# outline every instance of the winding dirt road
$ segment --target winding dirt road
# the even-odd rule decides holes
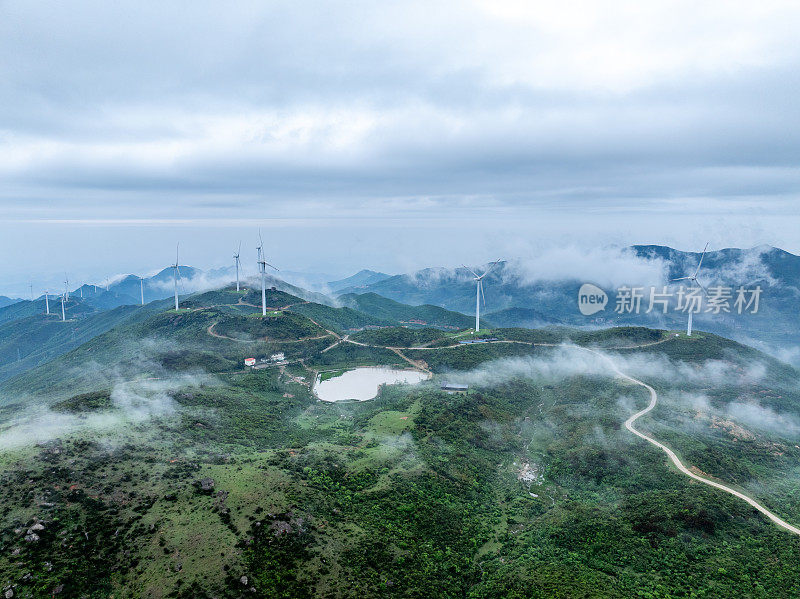
[[[800,535],[800,529],[788,523],[745,494],[718,482],[700,476],[690,471],[670,448],[651,437],[634,428],[633,423],[639,418],[654,409],[657,403],[658,397],[654,388],[643,382],[622,372],[610,358],[600,352],[584,347],[579,348],[596,354],[608,364],[618,376],[632,383],[646,388],[650,395],[650,402],[648,406],[630,416],[625,422],[625,426],[629,431],[665,452],[678,470],[687,476],[702,483],[726,492],[746,502],[770,519],[774,523],[792,533]]]
[[[681,473],[697,481],[730,494],[744,501],[760,512],[781,528],[800,536],[800,528],[793,526],[745,494],[726,485],[695,474],[686,467],[672,449],[635,428],[633,424],[637,419],[653,410],[657,404],[658,396],[654,388],[640,380],[626,374],[606,355],[600,351],[577,345],[573,347],[595,354],[608,364],[618,376],[634,384],[646,388],[650,395],[650,402],[645,408],[631,415],[624,423],[628,431],[662,450]],[[414,367],[430,374],[429,370],[423,367],[403,354],[400,348],[385,346],[377,346],[351,340],[348,335],[341,336],[330,330],[325,329],[328,334],[334,336],[335,342],[321,351],[324,353],[342,343],[348,343],[369,347],[380,347],[391,350]],[[493,343],[519,343],[527,345],[556,347],[564,344],[541,343],[510,340],[499,340]],[[638,349],[663,343],[671,338],[665,338],[657,341],[617,349]],[[463,346],[461,343],[450,346],[428,347],[413,347],[407,349],[418,350],[439,350]],[[207,331],[211,336],[224,337],[213,330],[214,322]],[[309,318],[315,324],[324,329],[320,324]]]

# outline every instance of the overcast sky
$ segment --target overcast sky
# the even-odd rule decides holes
[[[254,261],[257,226],[261,226],[271,261],[285,268],[345,275],[364,267],[392,272],[534,254],[547,245],[666,243],[686,250],[771,244],[800,254],[800,109],[800,45],[797,40],[800,4],[795,1],[649,2],[504,2],[500,1],[416,2],[38,2],[0,1],[0,293],[23,293],[30,279],[41,289],[71,272],[71,280],[96,280],[122,272],[148,272],[171,262],[176,241],[181,241],[182,262],[206,268],[226,264],[241,238],[245,260]]]

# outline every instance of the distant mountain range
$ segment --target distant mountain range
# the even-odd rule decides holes
[[[731,300],[731,313],[711,314],[702,313],[695,316],[695,327],[756,344],[760,342],[796,347],[800,326],[797,309],[800,304],[800,257],[776,248],[763,246],[749,249],[725,249],[707,252],[698,279],[707,289],[715,285],[747,289],[762,288],[758,314],[736,314]],[[565,278],[554,280],[537,277],[537,272],[528,272],[517,262],[501,262],[487,275],[484,283],[487,320],[498,326],[536,327],[551,324],[598,327],[633,325],[680,329],[685,327],[686,315],[674,311],[674,297],[665,316],[657,310],[645,313],[650,297],[643,297],[641,313],[623,314],[615,312],[615,289],[604,287],[610,301],[602,312],[586,317],[578,310],[577,297],[581,284],[597,282],[570,276],[567,268]],[[416,305],[429,304],[469,314],[475,311],[475,285],[472,274],[466,269],[428,268],[413,273],[389,277],[364,286],[360,293],[373,293],[405,304]],[[693,273],[700,258],[700,252],[685,252],[658,245],[636,245],[620,251],[625,258],[620,267],[638,263],[664,268],[648,268],[646,272],[660,272],[661,276],[647,280],[630,280],[628,284],[646,286],[645,296],[649,296],[649,286],[655,286],[657,291],[670,280]],[[672,282],[670,291],[676,291],[681,282]],[[625,271],[616,278],[625,280]],[[350,294],[341,297],[351,302]],[[639,275],[632,271],[631,278]]]
[[[631,325],[675,329],[685,328],[686,315],[674,310],[674,299],[666,315],[657,309],[647,313],[648,297],[643,297],[640,313],[618,313],[615,309],[615,288],[594,278],[608,275],[615,265],[598,263],[597,268],[583,269],[583,277],[570,276],[570,265],[566,264],[563,277],[558,271],[540,272],[538,264],[513,261],[499,263],[485,278],[484,323],[488,326],[537,328],[553,324],[594,328]],[[281,280],[289,273],[279,272],[267,276],[267,286],[317,304],[332,307],[342,306],[373,318],[371,324],[402,323],[447,327],[471,327],[475,306],[475,283],[468,269],[427,268],[416,272],[394,276],[366,269],[344,279],[319,282],[325,275],[293,274],[292,281],[301,276],[316,277],[318,288],[328,289],[328,295]],[[763,246],[749,249],[724,249],[706,253],[698,280],[708,288],[718,284],[730,287],[762,288],[758,314],[719,313],[695,315],[695,327],[730,337],[769,351],[776,346],[800,353],[797,340],[800,335],[800,257],[776,248]],[[84,285],[73,291],[65,307],[68,319],[88,318],[119,307],[139,305],[143,288],[145,304],[173,296],[173,269],[167,268],[148,278],[127,275],[105,286]],[[695,271],[701,253],[685,252],[658,245],[638,245],[623,249],[616,279],[635,285],[661,286],[672,280]],[[182,265],[179,292],[183,299],[192,293],[224,287],[235,279],[232,267],[206,271]],[[41,315],[46,309],[43,295],[32,302],[0,297],[0,324]],[[577,309],[578,290],[583,283],[595,283],[609,295],[605,309],[586,317]],[[20,340],[0,349],[6,362],[16,359],[17,348],[24,352],[24,329],[7,329],[10,336]],[[51,312],[60,316],[60,299],[50,295]],[[86,324],[86,331],[96,331],[113,323],[101,320],[102,325]],[[258,278],[252,277],[241,284],[257,290]],[[339,315],[343,328],[348,321],[358,321],[344,312]],[[87,337],[76,333],[76,341]]]
[[[0,308],[4,307],[6,306],[17,302],[21,300],[13,298],[12,298],[5,296],[0,296]]]
[[[331,290],[340,294],[351,293],[366,289],[370,285],[376,284],[391,277],[392,275],[365,269],[349,277],[335,281],[328,282],[328,286]]]
[[[66,307],[67,317],[71,318],[88,315],[122,306],[141,305],[143,296],[144,304],[172,297],[174,293],[174,282],[172,268],[166,268],[151,277],[141,278],[135,275],[128,275],[118,278],[107,286],[86,284],[70,291],[70,299]],[[190,266],[180,266],[181,275],[178,285],[178,292],[181,297],[197,292],[220,288],[230,284],[235,280],[235,273],[232,268],[206,271]],[[45,312],[45,298],[43,294],[34,300],[12,300],[0,306],[0,323]],[[275,276],[266,275],[267,287],[278,289],[309,300],[333,305],[336,301],[328,296],[292,285]],[[60,313],[60,295],[49,294],[51,311]],[[260,286],[260,282],[256,276],[241,280],[242,286],[256,287]]]

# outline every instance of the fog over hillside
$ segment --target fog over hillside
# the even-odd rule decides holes
[[[800,110],[800,3],[791,0],[621,1],[422,0],[323,2],[1,1],[0,22],[0,599],[410,599],[600,599],[661,598],[768,599],[800,596]]]

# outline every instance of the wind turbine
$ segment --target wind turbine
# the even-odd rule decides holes
[[[675,281],[687,280],[696,284],[703,292],[707,296],[708,294],[705,288],[697,279],[697,276],[701,267],[707,248],[709,244],[707,243],[702,253],[696,269],[693,275],[672,279]],[[691,336],[693,319],[693,313],[689,309],[688,315],[687,332],[687,336]]]
[[[463,267],[474,275],[474,279],[476,282],[476,316],[475,333],[479,332],[480,328],[480,303],[482,298],[485,306],[485,297],[483,291],[483,278],[500,262],[500,258],[493,263],[487,269],[483,274],[479,275],[471,269],[465,266]]]
[[[34,299],[33,294],[33,288],[32,283],[29,284],[30,290],[30,299],[32,303]]]
[[[266,316],[266,305],[265,282],[266,267],[268,266],[277,271],[278,269],[265,261],[263,258],[263,242],[259,229],[259,238],[260,244],[258,247],[258,262],[261,278],[262,311],[262,316]]]
[[[141,301],[141,305],[144,305],[143,285],[143,277],[140,276],[140,291]]]
[[[178,278],[180,277],[178,252],[179,250],[179,244],[176,244],[176,263],[172,266],[173,270],[174,280],[174,293],[175,305],[175,309],[177,312],[179,308],[178,293]]]
[[[241,240],[240,242],[238,251],[234,254],[236,273],[236,289],[238,293],[240,291],[239,272],[240,266],[240,262]]]

